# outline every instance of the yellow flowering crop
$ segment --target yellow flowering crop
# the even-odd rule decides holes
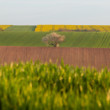
[[[35,28],[35,32],[43,32],[58,31],[93,31],[106,32],[110,32],[110,26],[108,25],[109,26],[103,25],[37,25],[36,30]]]
[[[12,25],[0,25],[0,27],[3,31],[4,30],[11,26]]]

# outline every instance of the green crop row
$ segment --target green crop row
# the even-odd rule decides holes
[[[0,110],[43,110],[41,109],[48,110],[68,110],[72,109],[77,110],[83,109],[84,110],[109,110],[110,106],[110,72],[106,69],[101,70],[100,72],[94,69],[75,68],[71,66],[67,65],[64,65],[62,62],[60,66],[56,65],[58,64],[47,63],[43,64],[39,62],[28,62],[24,63],[20,62],[21,63],[12,63],[9,65],[0,66]]]

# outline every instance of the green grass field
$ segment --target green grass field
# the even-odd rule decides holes
[[[22,32],[20,31],[24,32],[27,32],[34,31],[36,27],[37,26],[26,26],[18,25],[20,26],[14,25],[16,26],[12,26],[6,29],[5,31],[8,31],[19,32],[17,31]]]
[[[58,33],[66,36],[66,38],[64,42],[59,46],[63,47],[87,47],[104,48],[109,48],[110,46],[110,32],[58,32]],[[46,46],[42,41],[42,37],[46,35],[48,33],[44,32],[9,32],[3,31],[5,32],[0,32],[0,45],[3,46],[37,46],[39,47]]]
[[[110,106],[110,73],[107,69],[103,69],[103,70],[99,72],[95,70],[80,68],[75,68],[71,66],[65,65],[61,62],[61,66],[59,66],[55,64],[49,63],[42,64],[38,62],[35,63],[31,62],[26,62],[28,63],[9,64],[11,65],[0,66],[0,110],[109,110]]]

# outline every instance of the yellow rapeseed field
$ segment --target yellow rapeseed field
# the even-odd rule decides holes
[[[12,25],[0,25],[0,27],[3,31],[4,30],[11,26]]]
[[[58,31],[93,31],[106,32],[110,32],[110,25],[37,25],[36,30],[35,28],[35,32],[43,32]]]

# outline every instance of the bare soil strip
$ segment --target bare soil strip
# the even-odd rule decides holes
[[[100,69],[104,67],[106,67],[110,68],[110,49],[108,48],[60,48],[42,47],[23,47],[5,46],[0,46],[0,64],[15,62],[24,61],[22,62],[31,61],[29,60],[35,61],[39,60],[44,63],[45,62],[49,62],[50,58],[54,64],[55,62],[56,64],[56,60],[59,65],[61,61],[61,59],[63,59],[65,64],[67,64],[80,67],[94,67],[98,69]]]

